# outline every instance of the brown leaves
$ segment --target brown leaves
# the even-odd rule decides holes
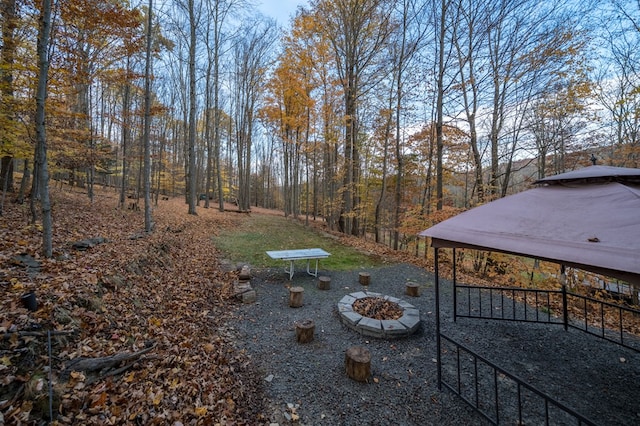
[[[85,194],[54,192],[55,209],[54,243],[57,259],[43,262],[39,274],[30,274],[16,266],[7,268],[7,276],[1,276],[0,333],[27,330],[35,326],[40,330],[74,330],[77,334],[53,337],[55,397],[59,402],[54,408],[60,424],[118,424],[132,422],[151,424],[208,424],[217,421],[248,424],[260,418],[259,378],[251,370],[246,355],[235,350],[232,333],[226,327],[234,309],[228,300],[234,275],[220,270],[218,263],[219,254],[211,243],[209,230],[222,228],[233,220],[213,209],[200,209],[197,216],[188,215],[181,199],[165,201],[154,211],[155,233],[132,239],[143,227],[143,213],[118,210],[116,195],[108,192],[98,193],[94,204],[89,204]],[[13,378],[39,375],[47,386],[45,367],[48,361],[45,337],[34,337],[29,341],[16,332],[12,337],[1,342],[3,353],[0,375]],[[17,226],[25,217],[19,205],[12,205],[7,217],[14,223],[0,229],[4,240],[25,241],[27,245],[1,245],[0,262],[19,250],[33,255],[39,251],[39,237],[32,227]],[[0,392],[0,402],[19,396],[6,407],[0,406],[6,422],[47,419],[48,404],[38,404],[42,408],[30,409],[34,402],[17,393],[22,382],[12,378]],[[117,359],[118,355],[141,351],[154,339],[157,344],[152,351],[137,359],[113,364],[108,371],[71,371],[66,382],[60,373],[75,360]],[[19,297],[25,290],[36,290],[40,309],[31,314],[19,304]],[[108,241],[82,252],[68,249],[74,240],[102,236]],[[35,364],[24,355],[29,351],[36,354]]]
[[[363,316],[380,320],[394,320],[400,318],[403,314],[403,310],[398,304],[385,299],[382,297],[367,297],[356,300],[353,304],[353,310]]]

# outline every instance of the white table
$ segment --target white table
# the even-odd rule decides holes
[[[317,277],[318,265],[319,259],[327,258],[331,254],[319,248],[312,248],[310,249],[285,250],[277,251],[266,251],[267,255],[273,259],[288,261],[290,262],[289,268],[285,267],[285,272],[289,273],[289,279],[292,279],[294,272],[294,262],[298,260],[307,260],[307,274]],[[316,259],[315,272],[310,271],[310,261]]]

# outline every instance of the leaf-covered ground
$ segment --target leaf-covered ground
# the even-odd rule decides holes
[[[152,212],[156,227],[150,235],[144,233],[143,213],[117,209],[117,195],[112,192],[100,192],[91,204],[84,193],[55,189],[52,194],[54,223],[54,259],[41,259],[41,227],[29,224],[29,206],[6,202],[0,228],[0,424],[38,424],[49,419],[51,410],[58,424],[253,424],[265,422],[261,386],[246,355],[235,349],[231,335],[226,328],[233,320],[231,289],[236,272],[221,269],[220,256],[210,240],[220,227],[233,225],[234,214],[223,214],[214,209],[198,208],[198,216],[186,215],[187,207],[180,198],[164,201]],[[33,313],[22,306],[21,296],[32,289],[36,293],[39,309]],[[107,240],[85,250],[75,250],[72,243],[91,238]],[[134,354],[131,359],[115,363],[107,361],[126,354]],[[39,270],[29,266],[29,255],[41,264]],[[49,390],[49,362],[54,386]]]
[[[154,211],[155,231],[145,235],[143,212],[117,209],[117,196],[113,191],[99,192],[92,204],[83,192],[56,188],[52,193],[54,222],[54,259],[41,259],[41,225],[30,225],[29,206],[6,202],[0,221],[0,424],[45,424],[52,416],[58,424],[167,424],[171,425],[212,424],[268,424],[271,409],[263,391],[263,376],[234,339],[237,309],[231,294],[237,271],[229,270],[211,240],[221,229],[236,228],[247,216],[198,207],[198,216],[190,216],[182,198],[164,199]],[[406,252],[395,252],[378,243],[328,231],[321,222],[313,224],[340,243],[373,257],[428,267],[428,258],[417,258]],[[32,313],[22,305],[21,296],[30,291],[37,293],[38,310]],[[84,242],[85,250],[73,248],[77,242]],[[54,386],[49,390],[49,373]]]

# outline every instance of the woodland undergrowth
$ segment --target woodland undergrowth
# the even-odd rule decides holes
[[[246,354],[235,349],[229,326],[234,321],[230,289],[237,273],[220,268],[220,255],[212,245],[211,238],[221,227],[232,225],[234,218],[212,209],[199,209],[197,216],[189,215],[182,199],[163,200],[153,213],[155,231],[145,234],[142,212],[118,209],[116,193],[100,192],[91,204],[84,194],[67,190],[53,191],[54,237],[54,259],[40,259],[41,229],[38,224],[30,225],[28,205],[7,204],[0,227],[0,294],[0,424],[39,424],[50,420],[51,413],[56,424],[254,424],[264,421],[260,383]],[[105,242],[83,251],[73,250],[72,243],[88,238],[105,238]],[[23,307],[20,296],[29,291],[36,291],[38,311],[32,312]],[[37,272],[26,267],[15,258],[21,255],[29,255],[42,264]],[[53,386],[49,389],[49,363]]]

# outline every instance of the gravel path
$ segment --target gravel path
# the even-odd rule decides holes
[[[325,273],[331,277],[331,290],[317,290],[317,279],[298,271],[290,284],[304,287],[304,305],[299,308],[289,308],[288,277],[282,270],[253,270],[252,285],[257,293],[257,303],[239,306],[239,321],[233,325],[240,349],[245,349],[263,375],[265,392],[271,403],[271,421],[287,425],[299,415],[299,425],[483,425],[488,423],[451,392],[437,389],[434,286],[433,274],[405,263],[366,270],[371,273],[370,290],[403,299],[420,309],[422,327],[412,336],[394,340],[383,340],[362,336],[340,323],[336,307],[343,295],[362,290],[358,280],[358,271]],[[631,425],[640,423],[640,354],[574,330],[566,332],[559,326],[471,320],[450,321],[450,285],[444,285],[442,293],[443,328],[448,334],[514,374],[531,381],[534,385],[598,424]],[[345,350],[354,345],[365,346],[372,354],[372,375],[369,383],[359,383],[348,378],[344,370]],[[308,344],[297,344],[294,322],[309,319],[315,322],[315,339]],[[406,281],[421,283],[421,295],[415,299],[404,295]],[[514,424],[503,417],[502,424]],[[509,404],[515,406],[515,401],[504,400]]]

